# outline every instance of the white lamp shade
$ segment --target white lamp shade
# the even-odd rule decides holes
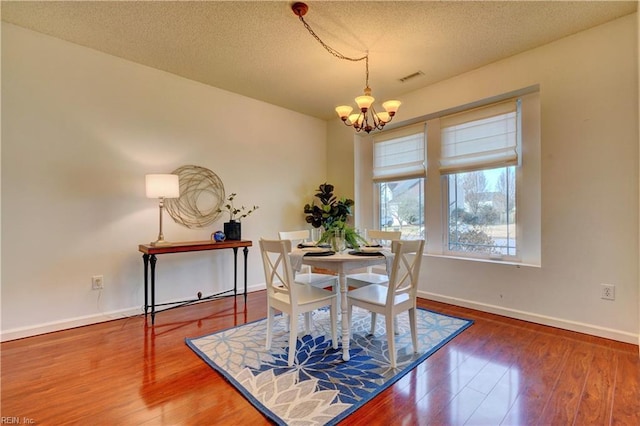
[[[356,127],[360,127],[364,119],[364,115],[360,113],[356,113],[349,115],[348,120],[348,122],[352,125],[356,125]]]
[[[388,112],[379,112],[381,113],[377,113],[377,116],[380,121],[384,123],[387,123],[392,120]]]
[[[391,100],[384,102],[382,105],[383,107],[390,116],[392,116],[396,113],[398,109],[401,104],[401,102],[397,100]]]
[[[148,174],[145,176],[146,190],[146,198],[178,198],[180,194],[179,181],[178,175],[170,174]]]
[[[360,110],[366,109],[370,108],[371,104],[376,100],[371,96],[363,95],[365,96],[360,96],[355,98],[355,102],[357,103]]]
[[[352,112],[353,108],[349,106],[339,106],[335,108],[335,110],[340,118],[348,117],[351,112]]]

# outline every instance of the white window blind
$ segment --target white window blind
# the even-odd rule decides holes
[[[518,141],[517,122],[518,100],[511,100],[440,118],[441,136],[441,153],[440,168],[441,174],[446,174],[512,165],[518,165]]]
[[[425,140],[425,126],[423,122],[422,124],[383,133],[374,136],[374,155],[373,178],[374,182],[393,180],[406,178],[423,177],[426,175]]]

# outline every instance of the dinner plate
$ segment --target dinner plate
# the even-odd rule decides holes
[[[326,250],[328,251],[314,252],[307,252],[303,255],[306,257],[315,257],[326,256],[330,256],[335,254],[335,252],[330,250]]]
[[[303,247],[301,250],[306,253],[320,253],[330,251],[329,249],[323,247],[319,247],[313,246],[311,247]]]
[[[359,251],[365,253],[376,253],[378,252],[383,248],[379,246],[375,247],[365,246],[360,246],[358,250]]]
[[[380,256],[384,255],[382,253],[378,251],[374,252],[367,252],[357,251],[353,250],[348,252],[350,255],[359,256]]]
[[[303,242],[299,244],[298,243],[298,248],[303,248],[316,247],[317,245],[316,243],[312,242]]]

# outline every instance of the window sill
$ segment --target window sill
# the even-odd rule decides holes
[[[540,268],[540,265],[509,260],[490,259],[482,258],[465,257],[461,256],[447,255],[440,254],[424,253],[424,255],[428,257],[449,259],[458,260],[486,263],[505,265],[520,267],[525,267]]]

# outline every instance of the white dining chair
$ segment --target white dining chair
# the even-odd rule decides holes
[[[346,276],[348,287],[358,288],[372,284],[388,284],[388,275],[386,274],[375,273],[372,267],[368,267],[366,272],[351,274]],[[401,237],[401,231],[392,231],[368,230],[367,233],[366,238],[369,243],[375,243],[382,244],[383,241],[388,241],[399,240]]]
[[[298,272],[295,272],[295,282],[302,284],[307,284],[315,287],[324,288],[330,286],[337,293],[339,283],[337,275],[319,273],[313,272],[309,265],[302,265],[302,269]],[[282,240],[287,240],[291,241],[291,246],[293,247],[310,239],[310,230],[300,230],[298,231],[279,231],[279,238]]]
[[[353,306],[358,306],[371,312],[371,334],[375,333],[376,314],[381,314],[385,316],[385,323],[390,361],[392,368],[396,368],[396,360],[394,322],[395,317],[404,311],[408,311],[414,353],[418,351],[416,323],[416,302],[418,281],[424,244],[424,240],[397,240],[392,242],[392,250],[394,254],[393,265],[389,278],[388,285],[373,284],[347,292],[348,310],[349,318],[352,318]]]
[[[312,272],[311,266],[307,265],[302,265],[300,271],[294,271],[294,281],[299,284],[304,285],[308,285],[320,288],[324,288],[331,287],[336,294],[339,294],[339,281],[337,275],[318,273]],[[291,248],[309,240],[310,240],[311,234],[310,230],[297,230],[295,231],[281,231],[278,233],[281,240],[289,240],[291,243]],[[312,320],[310,313],[305,313],[305,329],[308,333],[310,329]],[[338,300],[338,310],[339,308],[339,298]]]
[[[294,277],[289,254],[291,250],[291,242],[287,240],[268,240],[260,239],[260,247],[266,281],[267,295],[267,317],[266,350],[271,348],[275,311],[278,310],[288,315],[289,340],[288,365],[292,366],[295,359],[298,331],[298,319],[300,314],[305,314],[324,307],[329,306],[330,310],[331,334],[333,348],[337,350],[337,327],[336,323],[337,309],[337,296],[334,292],[306,285],[300,285],[294,282]]]

